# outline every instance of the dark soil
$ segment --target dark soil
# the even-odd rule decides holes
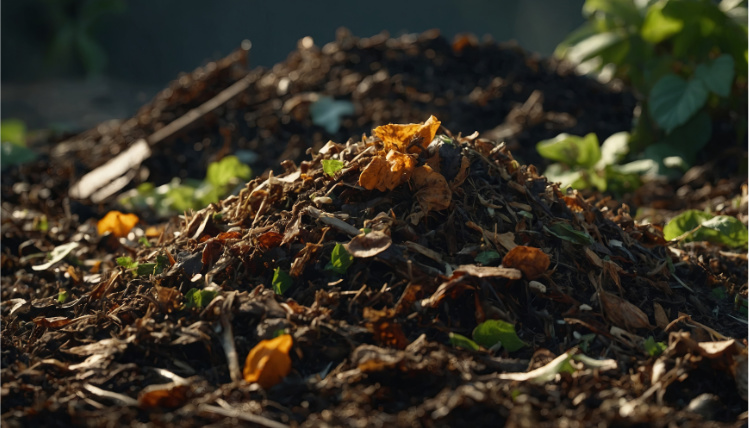
[[[532,56],[515,46],[461,39],[452,45],[435,33],[392,39],[385,35],[360,40],[341,30],[337,41],[319,49],[305,39],[286,61],[269,69],[246,69],[247,50],[180,77],[130,120],[107,123],[61,142],[36,146],[44,154],[35,162],[2,172],[2,421],[9,426],[137,425],[191,426],[253,424],[264,426],[496,426],[625,425],[670,426],[737,426],[746,424],[747,317],[740,307],[747,296],[747,255],[706,243],[666,244],[658,226],[683,208],[707,209],[747,220],[745,162],[747,149],[722,146],[676,183],[651,182],[620,200],[562,190],[539,174],[543,167],[534,144],[562,133],[608,135],[631,128],[635,99],[624,89],[577,75],[565,64]],[[138,212],[142,223],[124,238],[97,234],[96,221],[117,207],[115,196],[96,203],[67,196],[71,184],[141,139],[148,138],[244,78],[248,88],[183,129],[151,144],[152,155],[129,176],[129,188],[147,180],[161,185],[176,177],[203,178],[208,163],[242,150],[255,153],[254,178],[236,195],[181,217],[161,219],[151,212]],[[260,341],[273,338],[281,330],[292,337],[291,370],[280,383],[266,388],[243,379],[244,359]],[[470,338],[475,327],[487,319],[512,324],[525,346],[470,350],[453,345],[455,333]],[[373,128],[390,123],[422,123],[434,114],[442,123],[434,144],[411,137],[401,149],[373,134]],[[321,95],[352,102],[355,109],[333,134],[312,123],[309,107]],[[384,162],[390,148],[415,162],[403,176],[381,176],[370,186],[360,177],[375,162]],[[352,265],[338,274],[327,267],[338,242],[355,254]],[[114,262],[120,256],[163,267],[161,273],[137,275]],[[218,292],[206,307],[185,308],[185,296],[193,288]],[[78,245],[66,257],[45,269],[43,254],[70,242]],[[278,269],[289,274],[290,287],[281,294],[273,290]],[[541,379],[535,370],[566,359],[565,368]],[[344,168],[332,176],[322,171],[323,160],[343,160]],[[500,257],[483,265],[475,258],[491,250]],[[662,352],[650,353],[648,338],[663,343]],[[161,231],[147,234],[148,246],[139,241],[149,225]],[[635,222],[635,209],[655,223]],[[62,289],[70,295],[64,303],[57,300]]]

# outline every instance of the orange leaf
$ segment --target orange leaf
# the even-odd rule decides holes
[[[379,156],[374,157],[367,167],[362,172],[359,178],[359,185],[369,190],[376,188],[381,191],[391,190],[408,180],[416,164],[416,160],[412,157],[403,153],[392,150],[388,154],[386,158]]]
[[[270,340],[263,340],[251,350],[247,357],[244,369],[244,379],[248,382],[258,382],[264,389],[268,389],[282,381],[285,376],[291,371],[291,360],[289,356],[289,351],[293,343],[292,336],[288,334],[284,334]]]
[[[430,116],[428,120],[422,124],[390,124],[377,127],[373,130],[373,134],[382,140],[386,150],[397,150],[404,153],[419,153],[430,144],[440,126],[441,122],[434,116]]]
[[[550,264],[550,259],[543,251],[537,248],[524,246],[516,246],[509,251],[503,259],[502,264],[504,267],[516,268],[523,272],[524,276],[529,280],[536,279],[546,271]]]
[[[127,236],[131,229],[138,223],[139,219],[137,215],[133,214],[125,214],[118,211],[109,211],[97,224],[97,230],[100,236],[110,231],[114,236],[119,238]]]

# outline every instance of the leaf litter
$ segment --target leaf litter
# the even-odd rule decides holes
[[[150,247],[139,248],[124,236],[96,236],[93,223],[69,239],[86,247],[35,274],[15,272],[17,286],[43,281],[72,285],[69,299],[16,297],[3,300],[3,421],[13,424],[56,419],[60,423],[94,425],[152,421],[165,425],[203,425],[239,419],[267,426],[348,426],[358,423],[390,425],[454,425],[467,420],[482,424],[636,423],[660,425],[740,422],[746,400],[746,327],[715,315],[703,300],[710,291],[695,284],[695,291],[680,287],[678,276],[701,268],[706,279],[716,278],[691,259],[690,250],[668,247],[657,229],[634,221],[626,207],[564,191],[538,174],[535,167],[517,162],[506,145],[475,133],[465,137],[441,126],[435,116],[422,123],[376,127],[370,136],[335,142],[297,162],[284,161],[282,173],[269,172],[249,182],[238,194],[166,224]],[[160,264],[165,269],[141,275],[117,266],[115,257],[125,253],[137,264]],[[469,338],[481,326],[495,326],[484,349]],[[490,259],[495,266],[478,265],[475,258],[490,251],[499,255]],[[87,247],[94,240],[111,255],[102,257]],[[654,340],[663,344],[659,356],[651,356]],[[331,159],[343,164],[331,175]],[[247,356],[243,376],[237,363]],[[15,261],[4,255],[3,270]],[[83,264],[93,255],[97,268]],[[703,410],[703,400],[717,409]],[[142,237],[137,226],[129,232]]]

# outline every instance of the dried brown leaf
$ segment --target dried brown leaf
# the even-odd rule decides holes
[[[657,302],[653,302],[654,310],[654,316],[656,323],[658,327],[665,330],[669,323],[667,315],[663,307]]]
[[[620,327],[630,330],[644,328],[652,329],[647,316],[644,312],[635,305],[620,297],[608,292],[601,290],[600,294],[600,298],[605,314],[611,322]]]
[[[360,175],[358,182],[360,186],[368,190],[377,189],[381,191],[392,190],[409,179],[416,164],[416,160],[412,156],[392,150],[384,157],[380,155],[373,157],[371,162],[366,166]]]
[[[54,329],[63,327],[75,321],[65,317],[48,317],[50,318],[42,317],[33,318],[33,322],[38,326],[45,328],[50,328]]]
[[[372,257],[386,250],[392,243],[392,239],[386,234],[381,232],[373,231],[366,234],[361,234],[356,236],[348,243],[343,245],[346,249],[353,257],[364,258]]]
[[[548,268],[550,264],[550,259],[543,251],[537,248],[524,246],[516,246],[507,253],[503,259],[502,265],[511,268],[516,268],[523,272],[524,276],[529,280],[535,279],[542,275]]]
[[[390,124],[377,127],[373,130],[373,134],[382,140],[386,150],[397,150],[403,153],[418,153],[430,144],[440,126],[441,122],[434,116],[430,116],[428,120],[421,124]]]

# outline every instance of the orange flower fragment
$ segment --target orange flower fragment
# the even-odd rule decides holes
[[[373,134],[382,140],[386,150],[396,150],[405,153],[419,153],[429,145],[434,138],[436,133],[440,126],[441,122],[434,116],[430,116],[428,120],[422,124],[390,124],[377,127],[373,130]]]
[[[503,259],[502,264],[504,267],[515,268],[519,269],[528,280],[532,280],[537,278],[543,274],[548,268],[550,264],[549,256],[541,250],[537,248],[525,246],[516,246],[509,251]]]
[[[268,389],[273,386],[281,382],[291,369],[291,360],[289,356],[289,351],[293,343],[292,335],[284,334],[270,340],[264,340],[257,344],[250,352],[247,357],[243,373],[244,379],[248,382],[256,382],[261,385],[264,389]]]
[[[119,238],[127,236],[131,229],[138,223],[139,219],[137,215],[133,214],[125,214],[115,210],[114,210],[107,213],[97,224],[97,230],[100,236],[110,231],[114,236]]]
[[[359,176],[359,185],[368,190],[377,189],[381,191],[392,190],[401,184],[408,180],[416,164],[416,160],[412,156],[392,150],[391,150],[385,158],[376,155]]]

